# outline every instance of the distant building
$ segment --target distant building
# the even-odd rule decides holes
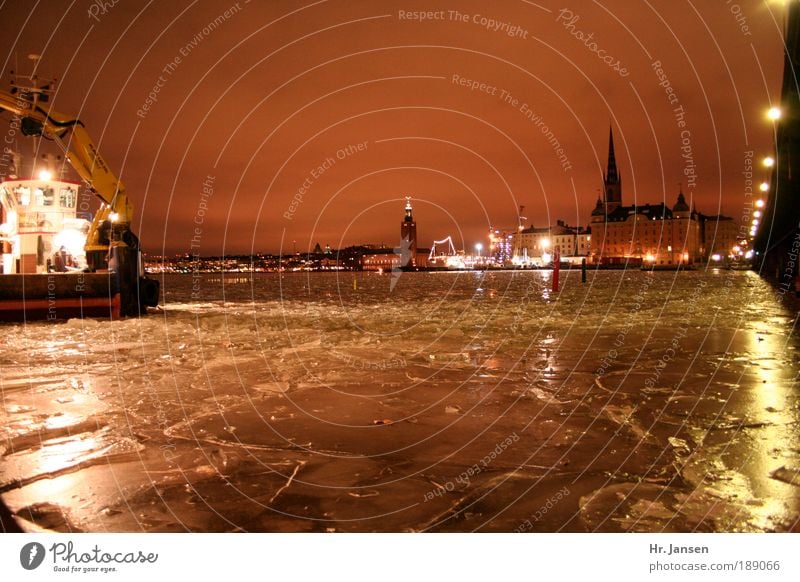
[[[489,244],[488,255],[493,261],[495,265],[503,266],[512,264],[515,244],[514,241],[516,233],[512,230],[489,230]]]
[[[400,254],[401,262],[400,267],[405,268],[412,268],[417,267],[417,236],[416,223],[413,217],[412,212],[411,197],[406,197],[405,215],[401,223],[400,232]]]
[[[737,249],[741,236],[737,223],[730,217],[720,215],[716,216],[707,216],[701,215],[703,239],[703,253],[704,257],[722,261],[730,260],[741,250]]]
[[[589,255],[591,242],[591,231],[583,227],[573,227],[565,224],[564,220],[558,220],[556,225],[548,227],[531,227],[523,229],[519,232],[515,249],[514,263],[520,265],[544,265],[550,263],[556,248],[563,260],[568,261],[571,257],[582,258]]]
[[[365,249],[361,257],[361,269],[365,271],[386,271],[397,270],[403,268],[408,268],[409,263],[413,263],[416,268],[423,268],[427,267],[430,249],[420,248],[416,249],[416,253],[409,258],[402,256],[406,253],[397,252],[402,249],[382,248]],[[404,257],[406,261],[401,261]]]
[[[410,269],[423,268],[427,266],[430,249],[422,249],[417,246],[417,226],[413,216],[413,211],[410,197],[406,197],[405,214],[400,224],[400,241],[397,248],[390,248],[384,245],[364,245],[360,260],[360,268],[366,271],[388,271],[400,269]]]
[[[388,248],[381,248],[377,249],[371,249],[364,252],[361,263],[363,271],[389,271],[400,268],[400,255],[395,253],[394,249]]]
[[[604,174],[604,200],[598,200],[591,216],[591,253],[593,261],[600,264],[621,263],[628,261],[659,266],[689,265],[702,260],[704,254],[703,241],[704,233],[701,227],[701,215],[689,207],[681,189],[672,208],[663,203],[626,206],[622,204],[622,181],[616,166],[612,133],[610,132],[607,170]]]

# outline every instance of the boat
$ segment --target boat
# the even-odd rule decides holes
[[[59,145],[83,184],[64,180],[38,158],[24,179],[18,178],[20,162],[10,163],[11,152],[6,148],[1,162],[12,170],[0,186],[0,321],[60,320],[77,317],[121,318],[141,315],[159,304],[159,282],[145,275],[138,239],[131,229],[133,210],[124,186],[103,159],[79,119],[55,111],[47,107],[52,81],[41,87],[36,75],[26,77],[16,76],[10,92],[0,91],[0,109],[12,113],[9,136],[19,131],[25,136],[36,138],[43,137]],[[77,207],[82,184],[87,192],[100,199],[100,206],[94,213]]]

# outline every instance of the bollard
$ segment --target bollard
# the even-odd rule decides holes
[[[581,262],[581,279],[582,283],[586,283],[587,277],[586,264],[586,260],[584,257]]]
[[[552,292],[559,292],[559,285],[560,263],[560,250],[557,246],[554,251],[553,260],[553,277]]]

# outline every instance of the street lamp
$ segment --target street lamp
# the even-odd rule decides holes
[[[476,245],[475,243],[475,248],[478,253],[478,256],[480,259],[481,255],[481,251],[483,250],[483,246],[481,243],[477,243]]]
[[[774,166],[775,162],[774,158],[770,156],[768,156],[764,158],[762,164],[766,167],[770,168]]]
[[[776,121],[780,119],[781,117],[781,112],[780,108],[776,107],[771,107],[767,112],[767,117],[771,120]]]

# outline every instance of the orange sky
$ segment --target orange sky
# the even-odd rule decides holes
[[[742,216],[747,151],[758,157],[769,150],[773,133],[762,112],[778,97],[782,68],[780,3],[738,0],[729,2],[580,1],[424,2],[415,1],[205,2],[54,1],[5,3],[0,10],[0,54],[5,69],[29,70],[27,54],[42,53],[39,73],[60,78],[54,108],[81,116],[109,163],[121,174],[134,205],[143,247],[152,253],[187,251],[193,238],[201,255],[241,253],[312,247],[317,242],[335,247],[362,242],[397,244],[404,196],[413,196],[421,246],[450,234],[459,246],[473,246],[490,228],[515,228],[521,204],[530,223],[541,227],[558,219],[585,226],[597,197],[606,156],[609,125],[613,125],[625,203],[674,202],[679,182],[701,212]],[[21,153],[30,153],[30,142],[19,142]],[[753,179],[767,177],[756,167]]]

